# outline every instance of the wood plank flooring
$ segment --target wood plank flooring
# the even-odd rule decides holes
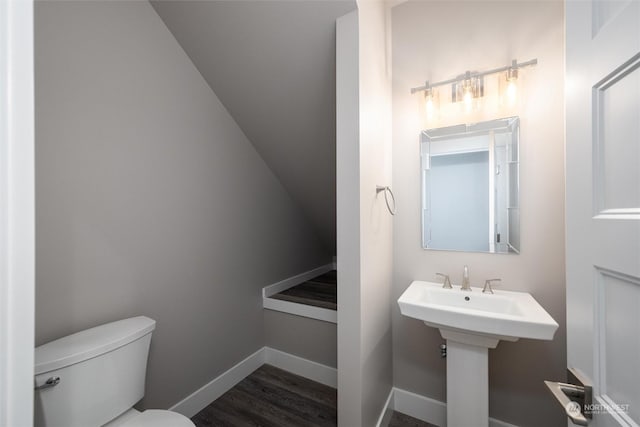
[[[433,425],[399,412],[393,411],[393,414],[387,427],[438,427]]]
[[[268,365],[264,365],[253,373],[192,418],[197,427],[238,427],[261,426],[268,427],[337,426],[337,393],[335,389]]]
[[[271,298],[319,307],[325,308],[333,310],[337,310],[337,273],[335,269],[322,275],[318,276],[303,283],[271,296]]]
[[[334,427],[337,423],[337,393],[335,389],[288,372],[265,364],[226,393],[194,416],[192,420],[197,427]],[[400,413],[394,412],[388,427],[433,427],[428,424]]]

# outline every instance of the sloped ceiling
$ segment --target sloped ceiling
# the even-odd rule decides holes
[[[330,251],[335,254],[335,185],[335,19],[357,8],[355,1],[177,1],[157,0],[152,5],[246,135],[314,225]]]

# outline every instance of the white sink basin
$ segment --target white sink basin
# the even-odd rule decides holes
[[[554,320],[529,293],[495,290],[493,294],[483,294],[481,288],[472,287],[472,291],[462,291],[458,288],[446,289],[440,284],[422,281],[413,281],[397,302],[403,315],[421,320],[429,326],[470,334],[486,336],[502,340],[516,341],[520,338],[551,340],[559,325]]]
[[[500,340],[516,341],[520,338],[551,340],[559,326],[529,293],[497,290],[492,294],[483,294],[481,288],[472,287],[472,291],[463,291],[458,287],[451,289],[444,289],[441,284],[414,280],[398,300],[402,315],[422,320],[426,325],[439,329],[442,337],[446,339],[447,375],[447,425],[455,427],[465,426],[488,427],[488,349],[495,348]]]

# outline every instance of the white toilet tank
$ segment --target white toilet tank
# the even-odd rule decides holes
[[[76,333],[45,344],[35,349],[35,426],[52,427],[75,427],[100,426],[112,420],[131,408],[143,397],[148,353],[152,332],[155,328],[155,320],[141,316],[114,322]],[[47,380],[57,385],[47,386]]]

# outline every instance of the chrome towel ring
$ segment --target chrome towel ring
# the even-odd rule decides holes
[[[391,215],[395,215],[396,209],[396,203],[394,195],[392,191],[389,186],[383,186],[377,185],[376,188],[376,195],[381,192],[384,192],[384,194],[386,205]],[[393,202],[393,210],[391,207],[389,201],[388,195],[389,193]]]

